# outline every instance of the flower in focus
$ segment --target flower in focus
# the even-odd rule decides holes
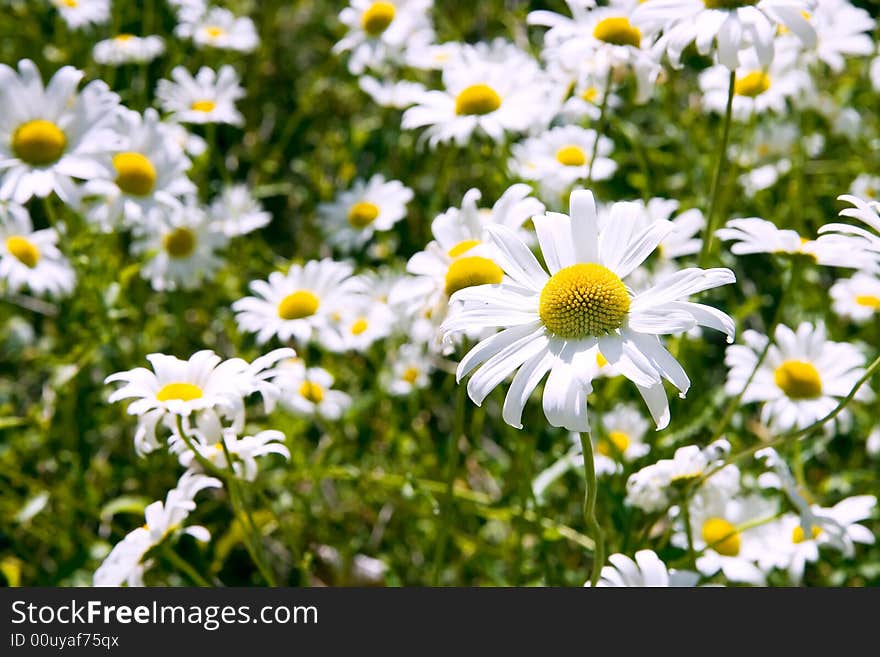
[[[15,204],[0,204],[0,281],[3,281],[7,290],[14,293],[26,288],[39,295],[46,294],[58,297],[70,295],[75,284],[75,274],[68,261],[56,246],[59,237],[57,231],[51,228],[34,231],[29,213],[26,208]]]
[[[243,124],[243,118],[235,106],[235,102],[244,96],[244,91],[240,85],[238,76],[232,66],[224,65],[218,71],[202,66],[194,78],[183,66],[176,66],[171,72],[172,80],[160,80],[156,89],[157,100],[164,110],[171,113],[176,121],[199,124],[220,123],[239,125]]]
[[[325,220],[324,229],[328,235],[330,243],[339,246],[345,253],[361,248],[373,235],[376,231],[388,231],[399,221],[406,216],[406,204],[413,199],[413,192],[399,181],[395,180],[386,181],[382,174],[376,174],[367,181],[357,180],[350,189],[340,193],[332,203],[320,204],[319,210]]]
[[[598,352],[622,374],[636,384],[659,429],[669,424],[669,407],[662,379],[668,379],[684,395],[691,384],[685,372],[660,341],[659,335],[684,332],[700,324],[733,335],[733,320],[717,309],[687,301],[687,296],[735,281],[731,270],[687,268],[660,278],[653,287],[633,295],[624,281],[674,228],[669,221],[658,221],[639,231],[633,218],[640,208],[637,204],[617,203],[611,212],[620,219],[611,223],[614,229],[600,229],[593,194],[582,189],[571,194],[571,216],[554,213],[532,217],[549,275],[526,246],[510,229],[490,226],[489,235],[496,248],[498,263],[506,277],[498,283],[457,290],[450,301],[463,303],[463,308],[443,322],[444,333],[481,328],[504,329],[475,346],[461,361],[456,374],[459,380],[476,369],[467,386],[471,399],[479,406],[488,394],[509,375],[516,371],[505,400],[502,416],[509,425],[521,428],[521,417],[526,400],[544,376],[550,372],[543,394],[544,412],[549,424],[575,431],[589,431],[586,398],[593,385],[587,373],[593,371]]]
[[[363,282],[352,276],[352,265],[326,259],[319,261],[311,261],[303,265],[291,265],[287,273],[272,272],[267,281],[253,281],[249,287],[256,296],[246,297],[237,301],[233,305],[239,327],[242,331],[255,333],[258,344],[263,344],[273,336],[284,342],[294,339],[303,344],[313,339],[319,342],[328,339],[329,332],[333,331],[332,319],[334,314],[359,301],[363,293]]]
[[[761,420],[777,431],[806,427],[829,414],[837,406],[839,399],[847,396],[864,372],[865,356],[858,348],[847,342],[834,342],[827,340],[824,325],[802,322],[796,332],[783,324],[776,327],[774,338],[762,363],[756,368],[760,356],[769,338],[753,330],[743,332],[744,345],[728,346],[725,362],[730,369],[724,391],[729,395],[736,395],[742,392],[742,403],[762,402]],[[856,399],[867,400],[871,398],[870,388],[863,386],[856,395]]]
[[[79,195],[72,179],[90,179],[104,174],[107,169],[106,156],[119,148],[119,136],[112,130],[119,106],[119,97],[102,81],[89,82],[78,94],[76,89],[84,73],[68,65],[59,69],[44,88],[39,70],[32,61],[25,59],[18,62],[18,72],[0,63],[0,199],[24,203],[33,196],[46,197],[54,191],[65,203],[75,202]]]

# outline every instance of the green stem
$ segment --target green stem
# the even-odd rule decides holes
[[[715,218],[717,211],[721,174],[727,159],[727,152],[732,115],[732,108],[736,75],[735,71],[730,71],[728,97],[723,125],[722,138],[717,156],[711,189],[711,194],[706,217],[706,230],[698,262],[700,267],[705,267],[711,251],[713,237],[716,226]]]
[[[432,586],[439,586],[449,537],[449,530],[452,523],[451,513],[453,508],[455,476],[458,464],[458,442],[464,431],[466,401],[464,393],[465,386],[458,386],[459,393],[456,398],[454,427],[447,441],[446,447],[445,482],[445,492],[441,507],[438,535],[435,547],[432,581]]]
[[[600,138],[605,129],[606,123],[606,112],[610,95],[611,95],[612,77],[613,67],[609,66],[608,74],[606,78],[602,101],[600,107],[600,115],[596,127],[594,143],[592,147],[592,153],[589,161],[585,187],[589,187],[592,180],[592,173],[593,165],[598,153],[598,146]]]
[[[686,497],[682,502],[681,507],[687,542],[687,549],[690,566],[695,567],[696,557],[694,546],[692,526],[689,508],[689,499]]]
[[[596,518],[597,483],[595,469],[592,441],[589,432],[580,433],[580,438],[584,459],[584,470],[586,486],[583,512],[587,534],[592,537],[595,543],[590,581],[593,587],[597,586],[605,558],[604,551],[604,533]]]
[[[182,572],[197,586],[202,587],[212,587],[211,583],[206,579],[188,562],[179,555],[166,543],[162,549],[162,558],[166,561],[173,567]]]

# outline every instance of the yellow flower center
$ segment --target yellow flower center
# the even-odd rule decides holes
[[[540,295],[539,314],[544,324],[551,333],[563,338],[579,338],[603,335],[621,327],[629,311],[630,297],[621,279],[610,270],[600,264],[588,263],[569,266],[554,274],[545,285]]]
[[[351,206],[348,213],[348,221],[354,228],[362,229],[370,225],[378,216],[380,211],[379,207],[372,203],[365,201],[360,201]]]
[[[792,542],[795,544],[799,544],[805,541],[805,533],[801,525],[797,525],[793,530],[792,535]],[[822,528],[814,524],[811,528],[811,538],[816,539],[822,532]]]
[[[448,251],[448,255],[454,258],[459,256],[480,244],[480,240],[465,240],[458,243]]]
[[[705,521],[702,528],[702,536],[708,547],[714,550],[719,554],[733,557],[739,554],[741,546],[741,541],[740,534],[732,524],[722,518],[714,517]]]
[[[600,368],[609,364],[607,359],[599,352],[597,350],[596,359],[597,364]]]
[[[76,8],[78,5],[78,0],[62,0],[62,4],[63,4],[70,8]]]
[[[216,103],[211,100],[199,100],[192,103],[191,108],[192,110],[201,112],[206,113],[212,112],[216,107]]]
[[[150,160],[141,153],[131,152],[123,152],[114,155],[112,162],[117,174],[116,184],[123,192],[136,196],[147,196],[153,191],[157,177],[156,169]]]
[[[758,0],[704,0],[705,7],[711,9],[722,9],[731,10],[747,6],[751,6],[757,4]]]
[[[116,42],[125,42],[129,41],[133,38],[132,34],[123,33],[115,37]]]
[[[411,384],[415,382],[419,375],[419,370],[413,367],[409,367],[402,373],[401,379]]]
[[[880,310],[880,297],[873,295],[857,295],[855,299],[856,303],[862,306],[871,308],[875,310]]]
[[[317,383],[309,381],[304,381],[299,388],[299,392],[302,397],[314,404],[318,404],[323,401],[325,394],[324,389]]]
[[[174,400],[185,401],[191,401],[203,397],[203,392],[199,386],[190,383],[178,382],[165,384],[156,394],[156,399],[163,402]]]
[[[556,158],[559,163],[565,166],[573,166],[577,167],[582,166],[586,163],[587,159],[583,149],[576,145],[566,145],[559,149],[556,154]]]
[[[499,94],[488,85],[480,83],[473,85],[467,87],[460,92],[456,98],[455,109],[457,115],[484,115],[498,110],[501,105],[502,100]]]
[[[210,38],[215,39],[222,36],[226,34],[226,31],[222,28],[218,26],[209,26],[205,28],[205,32],[207,33]]]
[[[350,332],[354,335],[361,335],[367,330],[369,326],[367,320],[364,318],[359,318],[351,325]]]
[[[494,262],[487,258],[476,256],[460,258],[452,262],[447,271],[445,278],[445,290],[447,295],[451,296],[454,292],[468,287],[486,284],[499,284],[503,278],[503,270]]]
[[[27,163],[36,166],[47,165],[55,162],[63,155],[67,142],[64,132],[55,124],[46,120],[32,120],[21,125],[15,130],[12,140],[12,150],[18,158]]]
[[[789,398],[797,400],[804,399],[812,399],[818,397],[822,394],[822,381],[819,373],[813,364],[805,361],[789,360],[782,363],[774,372],[774,379],[776,384]]]
[[[288,320],[296,320],[305,318],[315,314],[320,304],[319,298],[313,292],[306,290],[298,290],[288,295],[280,302],[278,309],[278,314],[281,319]]]
[[[174,258],[185,258],[191,255],[195,248],[196,244],[196,238],[194,233],[190,229],[183,227],[177,227],[171,232],[165,235],[163,239],[163,246],[170,256]]]
[[[598,89],[594,86],[590,86],[583,91],[581,95],[582,99],[588,102],[593,103],[598,99],[599,93]]]
[[[374,37],[378,36],[386,30],[394,20],[396,12],[396,6],[390,2],[380,1],[374,3],[363,12],[361,19],[362,26],[365,32]]]
[[[32,269],[36,267],[40,259],[41,255],[38,247],[26,238],[21,236],[14,235],[7,238],[6,242],[6,246],[9,252],[22,263],[26,266]]]
[[[734,94],[754,98],[767,91],[771,85],[771,79],[769,75],[762,71],[752,71],[744,76],[735,80],[734,87]]]
[[[607,439],[599,440],[597,447],[597,451],[601,454],[609,457],[613,455],[622,454],[626,451],[630,443],[630,439],[627,433],[617,431],[611,431],[608,435]]]
[[[638,48],[641,41],[641,34],[640,30],[632,25],[627,17],[609,17],[597,22],[592,35],[597,39],[610,44],[621,46],[629,45]]]

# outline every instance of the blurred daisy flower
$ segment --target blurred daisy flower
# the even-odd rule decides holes
[[[361,247],[378,231],[388,231],[399,221],[406,216],[406,206],[413,198],[413,191],[396,180],[386,181],[382,174],[376,174],[367,181],[357,180],[350,189],[339,193],[334,202],[321,204],[318,209],[324,220],[323,228],[331,244],[338,246],[345,254]]]
[[[197,47],[205,47],[249,53],[256,49],[259,43],[259,39],[253,21],[247,17],[236,17],[229,9],[213,7],[204,14],[190,17],[180,22],[175,29],[175,33],[178,37],[191,38]]]
[[[880,311],[880,278],[874,275],[863,273],[857,273],[850,278],[837,280],[829,291],[831,297],[833,301],[833,310],[839,316],[847,318],[858,323],[864,323],[868,321],[875,321]]]
[[[649,35],[661,34],[655,47],[658,52],[666,52],[674,67],[681,67],[681,54],[687,46],[694,42],[699,53],[706,56],[715,45],[719,62],[730,71],[739,67],[739,55],[755,54],[763,67],[769,66],[774,57],[774,39],[780,27],[784,27],[799,38],[807,48],[816,45],[816,33],[808,18],[816,3],[810,0],[645,0],[631,15],[632,23]]]
[[[123,382],[122,386],[109,396],[110,403],[125,399],[135,399],[128,405],[127,414],[139,416],[134,444],[139,454],[147,453],[160,446],[156,438],[156,426],[168,415],[186,418],[193,414],[213,414],[218,418],[230,419],[238,429],[244,423],[244,399],[252,393],[260,391],[268,407],[278,390],[267,379],[275,375],[273,366],[283,359],[291,358],[296,354],[290,349],[276,349],[250,363],[238,358],[223,361],[221,357],[209,350],[199,351],[186,360],[158,353],[146,356],[154,369],[139,368],[109,375],[104,383]]]
[[[482,132],[494,141],[503,141],[506,132],[520,133],[547,120],[550,89],[546,77],[534,59],[512,44],[497,40],[490,47],[465,46],[460,57],[442,70],[444,90],[429,90],[420,95],[416,105],[404,111],[401,127],[408,129],[427,127],[424,136],[432,147],[438,144],[453,141],[460,146],[466,145],[476,131]],[[511,70],[517,70],[517,76],[510,75]]]
[[[850,195],[858,197],[866,201],[876,203],[880,203],[880,176],[864,173],[857,176],[852,183],[850,187]]]
[[[571,194],[571,216],[555,213],[532,217],[549,275],[526,246],[509,228],[493,227],[488,228],[504,278],[491,284],[461,289],[452,296],[451,302],[463,302],[463,308],[445,320],[442,330],[448,333],[485,328],[502,328],[500,332],[479,343],[460,362],[456,376],[460,380],[476,369],[468,384],[468,394],[477,405],[512,372],[517,371],[505,399],[502,415],[505,422],[520,429],[524,404],[543,377],[550,372],[543,394],[544,414],[551,425],[582,432],[589,430],[586,399],[593,386],[587,374],[600,352],[610,365],[636,384],[659,429],[668,426],[670,415],[663,379],[669,380],[684,395],[691,382],[681,366],[663,346],[659,335],[684,332],[700,324],[724,332],[731,340],[735,327],[731,318],[716,309],[687,301],[689,295],[736,281],[731,270],[686,268],[658,279],[654,287],[633,295],[623,282],[674,228],[669,221],[658,221],[638,231],[632,216],[639,212],[638,204],[618,203],[613,209],[613,230],[601,230],[592,193],[581,189]]]
[[[404,109],[416,103],[425,89],[423,84],[406,80],[396,81],[387,80],[382,81],[370,76],[362,75],[358,82],[361,89],[370,96],[375,103],[382,107],[389,107],[397,109]]]
[[[335,379],[330,373],[319,367],[306,367],[301,360],[291,360],[284,363],[279,369],[273,381],[281,390],[280,404],[293,413],[309,417],[316,416],[330,420],[338,420],[351,403],[351,398],[346,394],[332,388]]]
[[[459,60],[466,44],[453,41],[442,43],[424,42],[420,40],[412,40],[407,46],[404,58],[406,65],[416,69],[427,70],[441,70],[445,67]]]
[[[212,225],[219,228],[226,236],[231,238],[244,235],[264,227],[270,223],[272,218],[271,214],[263,209],[259,201],[255,198],[247,185],[239,183],[225,186],[211,204],[208,213],[211,218]]]
[[[77,29],[93,25],[101,25],[107,23],[110,18],[110,0],[50,0],[58,11],[68,28]]]
[[[621,471],[621,461],[629,462],[644,456],[650,451],[650,446],[643,441],[650,424],[636,408],[630,405],[621,404],[601,416],[602,436],[594,440],[596,467],[597,474],[610,474]]]
[[[700,236],[705,226],[705,218],[700,210],[693,208],[685,211],[673,217],[679,207],[678,201],[660,198],[652,198],[646,204],[639,201],[643,208],[641,219],[641,225],[646,226],[655,221],[668,220],[673,224],[673,230],[658,244],[657,251],[659,256],[665,260],[673,259],[697,254],[700,250],[702,245],[702,240]],[[609,220],[611,213],[605,212],[604,217]]]
[[[769,112],[780,114],[786,112],[786,100],[794,98],[807,92],[812,86],[812,79],[798,61],[798,51],[792,47],[780,47],[769,67],[762,65],[754,51],[747,51],[741,58],[741,65],[736,68],[732,114],[735,120],[746,121],[754,115]],[[727,105],[730,73],[724,65],[717,65],[702,72],[698,80],[703,94],[703,106],[707,111],[724,114]]]
[[[46,197],[54,191],[65,203],[75,202],[79,195],[72,179],[90,179],[106,172],[105,156],[119,148],[120,137],[112,130],[119,107],[119,97],[102,81],[92,81],[78,93],[76,89],[84,73],[70,66],[61,67],[44,88],[40,73],[32,61],[25,59],[18,62],[18,72],[0,63],[0,199],[24,203],[33,196]]]
[[[352,351],[365,352],[376,342],[390,335],[395,321],[395,317],[387,305],[370,299],[366,294],[356,305],[339,310],[332,319],[335,330],[328,333],[324,341],[325,346],[331,351],[340,352]]]
[[[159,80],[156,90],[157,101],[166,112],[170,112],[176,121],[199,124],[212,123],[243,124],[243,118],[235,106],[235,102],[244,96],[244,91],[240,85],[238,76],[232,66],[224,65],[218,71],[202,66],[194,78],[183,66],[176,66],[171,73],[172,80]]]
[[[103,40],[95,44],[92,53],[93,59],[99,64],[114,66],[118,66],[131,63],[143,64],[151,61],[164,53],[165,49],[165,43],[161,37],[153,35],[141,37],[130,34],[120,34],[112,38]]]
[[[841,210],[840,216],[855,218],[868,228],[844,223],[829,223],[819,229],[820,236],[818,241],[819,245],[826,245],[830,248],[837,247],[849,254],[849,258],[841,258],[842,262],[834,264],[852,268],[861,268],[873,271],[880,271],[880,204],[867,201],[852,195],[842,195],[837,198],[854,206]]]
[[[350,72],[358,76],[367,68],[375,68],[389,62],[394,63],[401,61],[406,47],[413,41],[427,44],[434,40],[430,17],[433,0],[351,0],[351,4],[340,12],[339,19],[348,29],[347,35],[332,47],[334,53],[351,52],[348,63]]]
[[[187,471],[181,477],[176,487],[168,492],[164,501],[156,501],[146,507],[144,514],[145,524],[129,533],[112,550],[95,572],[93,582],[94,586],[143,586],[143,574],[153,565],[151,561],[144,562],[143,558],[150,550],[170,536],[180,534],[188,534],[200,542],[208,542],[211,533],[203,526],[190,526],[183,528],[184,522],[196,506],[193,500],[197,493],[208,488],[219,488],[223,485],[218,479]]]
[[[50,228],[34,231],[29,213],[24,207],[14,204],[0,204],[0,278],[8,291],[14,293],[26,288],[39,295],[46,294],[57,297],[66,296],[72,292],[75,284],[75,274],[68,261],[56,246],[59,237],[56,229]]]
[[[235,302],[232,307],[240,330],[256,334],[257,343],[262,344],[275,335],[284,343],[292,339],[303,344],[313,339],[321,343],[326,339],[332,342],[333,316],[360,300],[364,292],[362,280],[352,276],[353,267],[349,264],[324,259],[320,261],[311,261],[303,265],[291,265],[287,273],[272,272],[267,281],[253,281],[249,287],[256,296],[246,297]]]
[[[579,181],[586,181],[588,177],[592,180],[604,180],[610,178],[618,166],[609,157],[613,148],[613,142],[606,137],[598,137],[600,143],[594,144],[598,134],[593,130],[570,125],[557,127],[513,145],[509,167],[514,174],[523,179],[538,182],[547,195],[561,196]],[[595,161],[590,162],[595,152]]]
[[[824,63],[835,73],[841,73],[844,69],[846,57],[872,55],[874,44],[870,34],[877,25],[867,10],[855,6],[848,0],[822,0],[815,3],[815,10],[810,16],[809,21],[816,31],[817,38],[815,47],[807,51],[807,61],[818,60]],[[797,39],[788,33],[787,38]]]
[[[697,573],[689,571],[668,570],[664,562],[651,550],[640,550],[635,553],[635,560],[621,554],[613,554],[608,559],[611,565],[603,566],[597,587],[694,587],[701,576]],[[591,582],[587,581],[584,586],[589,586]]]
[[[150,214],[147,221],[136,229],[136,236],[131,248],[133,254],[144,254],[149,258],[142,267],[141,273],[156,291],[184,289],[188,290],[197,288],[206,280],[210,280],[224,263],[215,253],[227,244],[228,238],[213,223],[203,210],[191,203],[158,208]]]
[[[430,374],[434,369],[434,364],[432,358],[423,345],[415,344],[404,344],[391,354],[390,372],[386,373],[382,378],[383,385],[390,395],[397,396],[406,396],[415,390],[427,387],[430,382]]]
[[[120,110],[118,131],[122,138],[121,150],[113,155],[110,175],[93,178],[83,186],[82,195],[86,200],[88,218],[108,231],[121,223],[130,226],[142,224],[149,213],[158,206],[177,205],[183,197],[196,193],[196,188],[186,175],[191,163],[174,139],[166,125],[161,122],[156,111],[150,107],[143,115],[129,110]]]
[[[762,402],[761,420],[777,432],[806,427],[828,414],[837,406],[839,399],[845,397],[864,373],[865,355],[851,343],[827,341],[824,325],[802,322],[795,331],[784,325],[776,326],[773,341],[762,363],[756,368],[760,356],[769,338],[753,330],[743,332],[744,345],[733,345],[727,348],[725,363],[730,369],[724,391],[730,396],[742,393],[742,404]],[[872,394],[868,386],[862,386],[856,395],[858,400],[871,400]]]

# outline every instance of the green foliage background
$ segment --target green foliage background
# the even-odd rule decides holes
[[[232,63],[248,93],[240,104],[246,128],[219,127],[214,148],[196,162],[192,175],[206,201],[225,179],[247,180],[274,216],[269,228],[236,242],[219,277],[195,292],[154,293],[127,252],[128,235],[90,233],[83,219],[56,203],[29,205],[39,228],[55,215],[69,226],[60,246],[78,271],[75,296],[58,304],[7,295],[0,299],[0,580],[12,585],[84,585],[113,543],[142,522],[143,507],[173,487],[182,469],[162,451],[137,459],[132,446],[134,423],[121,404],[108,405],[105,375],[145,364],[144,355],[157,351],[184,357],[201,348],[251,359],[263,351],[236,329],[229,305],[246,293],[248,283],[290,263],[329,255],[314,209],[356,179],[380,172],[413,188],[417,196],[390,246],[397,270],[430,239],[430,220],[475,186],[492,203],[511,182],[506,170],[508,147],[481,141],[465,149],[419,147],[417,133],[400,131],[399,111],[375,107],[330,49],[344,31],[335,17],[342,2],[261,0],[226,3],[235,11],[253,17],[262,41],[259,50],[248,56],[203,50],[172,37],[173,17],[163,1],[115,2],[113,29],[71,33],[46,2],[11,1],[0,10],[0,61],[12,65],[25,56],[34,59],[47,79],[60,65],[71,64],[111,84],[128,106],[141,111],[151,104],[155,82],[180,63],[190,69]],[[521,433],[500,421],[501,389],[476,409],[447,372],[435,372],[431,388],[404,400],[391,400],[375,383],[391,344],[377,345],[365,356],[306,355],[328,369],[356,401],[342,422],[317,424],[279,412],[254,424],[286,433],[291,462],[272,461],[248,494],[281,584],[354,583],[348,565],[357,553],[381,558],[389,567],[386,584],[581,585],[588,574],[590,541],[581,532],[582,477],[571,472],[553,486],[540,504],[530,495],[529,480],[569,449],[567,432],[547,428],[538,403],[528,406]],[[608,120],[618,174],[593,188],[603,201],[663,196],[678,199],[683,209],[706,206],[720,120],[699,110],[695,71],[709,62],[691,54],[686,70],[672,73],[653,101],[643,106],[632,105],[631,81],[624,82],[624,106]],[[816,160],[796,151],[793,171],[774,188],[748,200],[736,186],[734,165],[726,171],[721,216],[760,216],[810,236],[842,207],[835,199],[859,173],[880,171],[880,102],[867,81],[868,60],[855,58],[842,76],[818,78],[840,105],[857,108],[864,119],[863,138],[856,144],[831,134],[826,121],[810,111],[795,117],[805,132],[825,133],[828,144]],[[695,383],[686,400],[672,398],[672,425],[655,436],[649,462],[686,443],[706,444],[723,409],[723,338],[707,334],[707,340],[670,341]],[[865,457],[864,438],[878,420],[878,405],[858,406],[851,430],[830,439],[815,435],[806,442],[806,477],[816,498],[829,505],[845,495],[877,492],[877,463]],[[438,39],[475,41],[501,35],[537,52],[524,24],[527,11],[545,7],[566,13],[564,2],[442,1],[434,8]],[[261,584],[221,494],[205,494],[192,520],[210,527],[214,539],[207,548],[182,538],[176,550],[199,571],[228,585]],[[725,252],[712,265],[733,267],[741,282],[705,297],[737,318],[738,329],[767,327],[780,296],[785,263],[771,256],[732,259]],[[683,555],[668,543],[670,527],[623,505],[625,474],[603,479],[598,505],[611,552],[651,547],[673,564]],[[862,340],[872,358],[880,344],[878,322],[857,330],[830,315],[827,289],[843,272],[806,266],[782,313],[785,324],[827,318],[834,340]],[[93,42],[117,32],[165,35],[169,51],[147,67],[100,68],[90,59]],[[869,547],[850,563],[830,554],[807,572],[807,584],[880,584],[880,547]],[[635,389],[616,380],[601,380],[589,402],[599,413],[624,400],[636,400]],[[751,408],[727,434],[736,449],[758,442]],[[148,583],[188,584],[186,574],[166,563],[150,572]],[[444,506],[450,449],[456,453],[454,505]],[[321,544],[338,549],[343,565],[333,569],[318,555]],[[734,126],[733,144],[754,130],[754,123]],[[46,503],[31,517],[22,511],[35,500]],[[380,265],[363,252],[358,263],[365,269]],[[860,2],[877,14],[878,2]]]

